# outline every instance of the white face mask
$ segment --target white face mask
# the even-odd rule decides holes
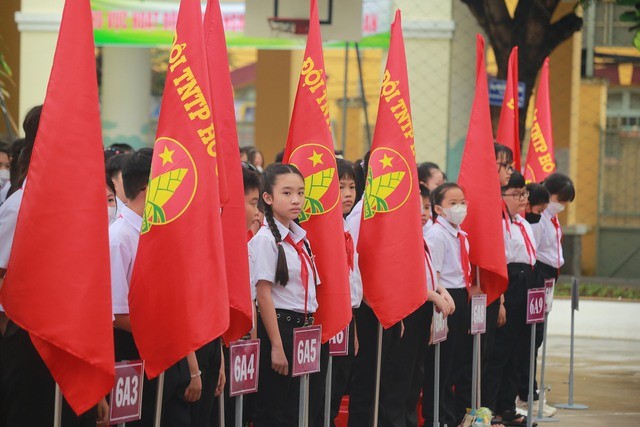
[[[552,215],[556,215],[561,212],[565,209],[565,205],[561,203],[557,202],[551,201],[548,206],[547,208]]]
[[[6,169],[2,169],[1,171],[0,169],[0,186],[2,186],[7,182],[9,181],[10,177],[10,171]]]
[[[445,208],[442,208],[445,219],[452,223],[456,225],[460,225],[465,219],[467,214],[467,206],[462,204],[458,204],[453,206]]]
[[[117,217],[117,206],[113,206],[115,207],[108,206],[108,211],[109,225],[110,225],[114,222]]]

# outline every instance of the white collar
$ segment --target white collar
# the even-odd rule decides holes
[[[122,209],[121,214],[124,219],[130,224],[139,232],[140,232],[143,219],[142,217],[125,205]]]
[[[274,221],[277,227],[283,241],[286,238],[287,234],[291,233],[293,241],[297,243],[301,240],[305,239],[306,235],[306,231],[292,220],[289,228],[286,227],[281,223],[274,217]]]
[[[462,230],[459,226],[454,227],[451,223],[444,218],[440,216],[437,217],[435,223],[439,224],[444,227],[445,230],[455,237],[457,237],[459,232],[460,233],[465,236],[467,236],[467,233]]]

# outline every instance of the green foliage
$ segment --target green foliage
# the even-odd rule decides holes
[[[634,287],[627,287],[614,285],[598,284],[579,284],[579,293],[580,297],[605,298],[621,300],[640,300],[640,288]],[[571,283],[557,283],[555,291],[555,295],[568,297],[571,296]]]

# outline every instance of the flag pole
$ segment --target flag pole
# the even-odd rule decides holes
[[[332,384],[333,356],[329,355],[328,365],[326,377],[325,395],[324,418],[324,427],[329,427],[331,423],[330,424],[331,412],[331,392]]]
[[[61,427],[62,409],[62,397],[60,387],[56,382],[55,389],[54,414],[54,418],[53,427]]]
[[[160,427],[161,425],[162,406],[162,402],[164,383],[164,371],[158,377],[157,391],[154,422],[154,427]]]
[[[380,393],[381,371],[382,342],[383,332],[383,328],[380,322],[378,326],[377,358],[376,377],[375,389],[374,404],[373,427],[378,427],[379,402]]]

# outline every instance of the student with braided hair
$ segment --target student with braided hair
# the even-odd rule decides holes
[[[305,201],[305,188],[302,174],[293,165],[273,164],[266,168],[262,177],[262,195],[266,227],[262,227],[249,243],[250,253],[260,255],[250,260],[252,286],[256,287],[258,311],[257,334],[261,340],[259,384],[253,426],[296,426],[298,422],[299,379],[291,376],[294,328],[312,325],[314,320],[313,316],[318,307],[315,288],[319,283],[311,250],[304,231],[296,222]]]

